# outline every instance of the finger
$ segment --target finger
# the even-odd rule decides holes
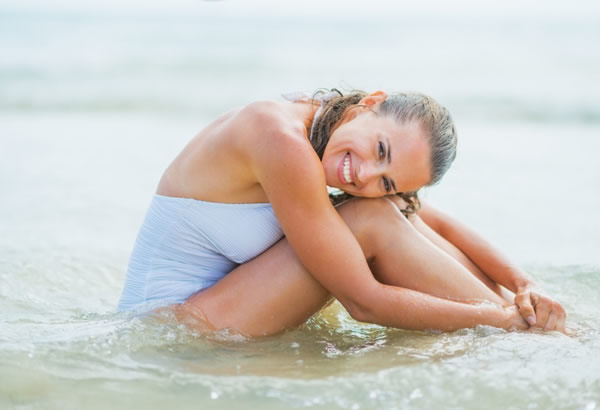
[[[565,333],[566,313],[563,308],[559,304],[558,315],[558,320],[556,326],[556,330],[560,331],[564,333]]]
[[[541,298],[537,298],[537,303],[534,297],[534,302],[537,322],[535,326],[537,328],[544,328],[545,325],[549,317],[550,313],[552,309],[551,303],[546,299]]]
[[[544,330],[548,331],[555,330],[558,322],[558,312],[557,312],[553,310],[553,311],[550,312],[548,319],[543,328]]]
[[[523,318],[528,322],[530,326],[534,326],[537,323],[535,310],[531,298],[531,294],[528,292],[517,295],[515,298],[515,302],[519,308],[519,311]]]
[[[557,321],[556,330],[566,334],[566,317],[562,318],[564,319],[559,319],[558,323]]]

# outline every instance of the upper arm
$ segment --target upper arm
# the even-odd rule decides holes
[[[267,142],[259,145],[253,152],[253,168],[258,179],[269,199],[288,241],[300,260],[310,273],[350,311],[359,310],[367,304],[379,284],[372,275],[359,244],[346,224],[329,201],[324,174],[321,163],[311,146],[301,139],[284,135],[275,130],[273,135],[262,135]]]

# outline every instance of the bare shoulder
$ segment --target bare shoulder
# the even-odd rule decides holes
[[[251,171],[275,208],[285,209],[284,213],[294,208],[329,205],[324,172],[321,162],[306,136],[306,129],[302,120],[289,109],[288,103],[280,103],[268,101],[258,101],[245,107],[238,113],[238,125],[246,128],[244,143]]]
[[[303,179],[321,184],[325,189],[324,175],[321,163],[306,136],[306,131],[302,121],[289,113],[284,104],[270,101],[260,101],[249,104],[238,113],[237,126],[245,128],[245,144],[251,165],[257,176],[262,175],[263,183],[265,178],[279,180],[284,179],[290,182],[297,179]]]
[[[239,115],[247,119],[260,120],[275,120],[280,115],[282,110],[281,103],[269,100],[263,100],[250,103],[241,109]]]
[[[290,114],[288,103],[280,103],[273,101],[257,101],[247,105],[240,110],[236,116],[236,126],[244,128],[244,134],[251,138],[258,138],[256,139],[286,136],[302,140],[306,140],[301,121]]]

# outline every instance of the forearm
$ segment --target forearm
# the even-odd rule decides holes
[[[498,305],[490,304],[471,305],[440,298],[408,289],[380,284],[372,301],[362,307],[352,315],[356,320],[404,329],[421,330],[433,329],[447,331],[452,331],[463,328],[472,328],[478,325],[487,325],[507,329],[518,327],[523,328],[523,324],[518,314],[510,315],[508,311]]]

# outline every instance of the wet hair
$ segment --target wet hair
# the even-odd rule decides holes
[[[419,121],[429,138],[431,170],[431,179],[427,186],[437,184],[449,168],[456,156],[457,137],[454,124],[448,110],[432,98],[420,93],[394,93],[387,96],[386,100],[382,102],[376,114],[381,115],[388,115],[400,122]],[[369,94],[363,91],[354,90],[345,95],[337,89],[330,90],[318,90],[313,97],[315,101],[320,100],[323,95],[327,94],[327,98],[323,99],[323,109],[313,126],[311,144],[321,160],[331,134],[348,109],[358,105],[360,100]],[[401,212],[406,216],[416,213],[421,206],[416,192],[401,192],[396,194],[403,198],[407,205]],[[330,194],[331,202],[336,205],[352,197],[351,194],[335,192]]]

